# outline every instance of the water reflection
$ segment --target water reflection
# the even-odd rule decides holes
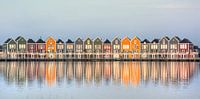
[[[3,78],[7,85],[16,85],[20,87],[37,85],[42,86],[61,86],[64,84],[83,86],[89,86],[94,85],[96,86],[109,85],[136,86],[152,84],[156,85],[169,86],[180,86],[184,85],[185,86],[189,85],[194,77],[198,75],[199,67],[199,63],[195,62],[116,62],[75,62],[69,61],[71,62],[4,62],[0,63],[0,78]]]

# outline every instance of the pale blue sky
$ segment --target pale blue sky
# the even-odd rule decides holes
[[[84,38],[88,37],[95,38],[98,36],[104,39],[108,38],[111,39],[115,36],[119,36],[121,38],[126,35],[130,37],[138,36],[142,39],[147,38],[151,40],[156,37],[159,38],[165,35],[172,36],[177,35],[181,37],[186,37],[190,39],[196,44],[200,45],[199,35],[200,33],[200,0],[0,0],[0,42],[6,41],[6,38],[11,37],[15,38],[19,35],[25,36],[27,38],[32,38],[37,40],[41,35],[44,40],[50,35],[56,38],[61,38],[65,40],[71,38],[74,40],[79,37]],[[143,33],[142,35],[139,33]]]

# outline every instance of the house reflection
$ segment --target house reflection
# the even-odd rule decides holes
[[[77,62],[69,61],[67,62],[4,62],[0,63],[0,76],[4,78],[4,79],[8,85],[14,84],[20,87],[27,86],[32,86],[36,84],[40,86],[48,86],[57,85],[61,86],[65,83],[70,84],[74,84],[73,82],[78,85],[89,85],[101,86],[102,84],[109,85],[111,84],[116,85],[123,85],[127,86],[131,85],[134,86],[150,84],[159,84],[165,86],[174,86],[189,85],[194,77],[199,74],[199,63],[195,62],[127,62],[122,62],[118,61],[112,62],[106,61],[108,62]]]

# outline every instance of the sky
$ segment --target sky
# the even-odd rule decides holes
[[[35,40],[41,38],[45,40],[48,36],[52,36],[56,39],[60,38],[66,41],[70,38],[70,39],[74,40],[79,37],[85,39],[88,37],[95,39],[96,37],[100,37],[104,40],[107,38],[111,40],[115,37],[123,38],[124,36],[128,36],[130,39],[137,35],[142,40],[146,38],[150,40],[150,41],[154,38],[160,38],[164,36],[170,36],[168,37],[178,36],[182,38],[188,38],[196,45],[200,45],[199,34],[200,36],[200,0],[0,0],[0,40],[1,44],[9,37],[15,38],[20,35],[25,37],[26,39],[31,38]]]

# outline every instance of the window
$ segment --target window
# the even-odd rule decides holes
[[[117,45],[112,46],[115,48],[113,49],[120,49],[120,47],[121,46]]]
[[[161,47],[161,49],[167,49],[167,44],[162,44]]]
[[[95,49],[101,49],[101,45],[95,45]]]
[[[85,45],[85,49],[92,49],[92,45]]]
[[[82,49],[82,45],[76,45],[76,49],[81,50]]]
[[[129,45],[123,45],[123,49],[129,49]]]
[[[68,46],[67,44],[67,49],[73,49],[73,45],[69,44]]]
[[[171,44],[170,48],[173,49],[177,49],[177,44]]]
[[[19,49],[25,49],[25,46],[27,45],[23,44],[19,44]]]

